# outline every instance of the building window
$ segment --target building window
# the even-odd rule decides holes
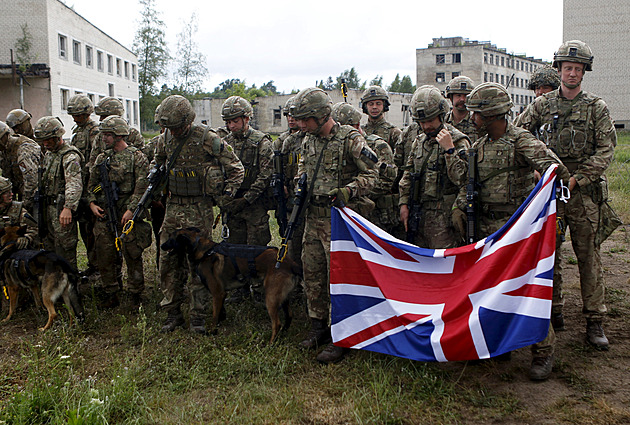
[[[78,40],[73,40],[73,62],[76,64],[81,64],[81,44]]]
[[[525,71],[529,72],[529,65],[527,62],[525,65]]]
[[[104,55],[102,51],[97,51],[97,70],[100,72],[104,72]]]
[[[86,46],[86,55],[85,57],[86,67],[91,68],[93,68],[93,48],[90,46]]]
[[[499,80],[499,74],[497,74],[499,73],[495,74],[495,80],[498,84]]]
[[[525,86],[528,86],[529,84],[529,82],[526,78],[525,82]]]
[[[524,62],[521,62],[521,71],[525,70],[524,69]]]
[[[484,72],[484,82],[488,82],[488,73],[486,72]]]
[[[112,83],[108,83],[108,92],[110,97],[113,97],[115,92],[114,89],[114,84]]]
[[[113,74],[113,56],[108,54],[107,57],[107,71],[109,75]]]
[[[452,63],[461,63],[461,53],[455,53],[453,54],[452,55]]]
[[[439,83],[443,83],[445,80],[445,73],[441,72],[443,73],[436,73],[436,77],[435,81]]]
[[[484,53],[484,63],[488,63],[488,54],[486,53]]]
[[[135,64],[132,64],[132,81],[136,81],[137,79],[137,68]]]
[[[436,54],[436,64],[444,64],[445,62],[445,55],[443,54]]]
[[[490,80],[489,82],[494,82],[494,74],[492,73],[489,74]]]
[[[91,93],[86,94],[92,103],[93,104],[95,104],[95,95]]]
[[[116,75],[119,77],[123,76],[122,75],[122,61],[120,58],[116,58]]]
[[[138,101],[133,100],[133,121],[134,125],[138,125]]]
[[[129,62],[125,61],[124,64],[124,74],[126,79],[129,79],[130,77],[129,73],[130,69]]]
[[[281,122],[282,118],[282,108],[277,108],[279,109],[273,109],[273,126],[279,126],[283,124]]]
[[[59,34],[58,39],[59,57],[67,60],[67,37],[63,35]]]
[[[505,58],[503,57],[501,57],[501,66],[505,66]]]
[[[63,110],[67,110],[67,108],[69,97],[69,90],[67,89],[63,89],[63,87],[60,91],[61,99],[60,97],[61,103],[61,109]]]
[[[505,85],[505,79],[504,75],[501,75],[501,84],[504,85]]]
[[[490,54],[490,64],[494,64],[494,55],[492,54]]]
[[[462,74],[459,72],[452,72],[452,78],[455,78],[460,76]]]
[[[511,94],[512,102],[515,103],[515,95],[513,94]]]
[[[131,102],[130,100],[126,100],[126,115],[128,123],[131,122],[131,112],[132,114],[131,107]]]

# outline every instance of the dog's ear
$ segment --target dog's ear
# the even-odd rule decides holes
[[[28,225],[24,225],[20,227],[19,227],[16,233],[17,233],[18,236],[24,236],[26,234],[27,226]]]

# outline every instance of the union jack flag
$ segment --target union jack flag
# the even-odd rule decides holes
[[[338,346],[373,351],[421,361],[457,361],[489,358],[542,341],[547,335],[550,319],[556,232],[556,165],[548,169],[528,198],[503,227],[486,238],[468,246],[440,250],[424,249],[394,238],[348,208],[332,210],[330,281],[333,343]]]

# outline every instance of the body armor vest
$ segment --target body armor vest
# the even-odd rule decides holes
[[[42,185],[45,195],[55,197],[61,194],[65,194],[65,187],[66,183],[63,162],[66,156],[71,153],[77,154],[83,169],[83,157],[80,151],[74,146],[64,143],[57,152],[45,156],[45,161],[44,166],[45,170],[42,177]]]
[[[242,138],[235,137],[231,134],[225,139],[232,147],[243,165],[245,174],[244,179],[239,189],[240,192],[246,192],[257,179],[259,172],[259,146],[263,139],[270,137],[260,131],[250,128],[246,137]]]

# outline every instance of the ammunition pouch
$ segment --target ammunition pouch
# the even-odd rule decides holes
[[[203,187],[202,182],[203,176],[196,167],[194,168],[187,168],[173,169],[169,172],[168,179],[168,187],[171,195],[182,197],[196,197],[203,196]]]
[[[221,167],[217,165],[211,165],[204,168],[203,187],[203,194],[207,196],[217,196],[222,194],[224,190],[225,183],[225,179],[223,171]]]
[[[614,231],[618,227],[623,224],[623,222],[608,203],[605,201],[600,204],[598,229],[595,235],[595,245],[600,246]]]

